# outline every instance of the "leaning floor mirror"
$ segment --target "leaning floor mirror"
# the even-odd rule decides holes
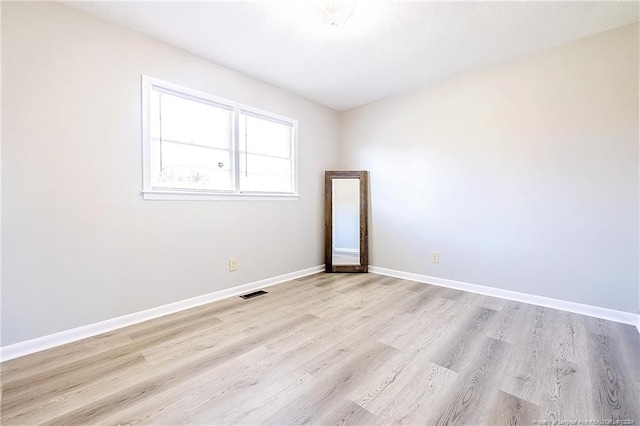
[[[325,272],[368,272],[368,171],[325,171]]]

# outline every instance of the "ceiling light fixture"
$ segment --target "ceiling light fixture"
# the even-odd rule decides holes
[[[313,13],[317,20],[326,25],[333,26],[338,26],[345,23],[350,19],[354,12],[356,4],[356,0],[314,0],[312,6]]]

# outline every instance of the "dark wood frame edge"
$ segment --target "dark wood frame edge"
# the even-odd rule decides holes
[[[368,272],[368,188],[368,171],[325,171],[325,272],[330,273],[364,273]],[[348,178],[358,178],[360,185],[359,191],[360,197],[360,265],[332,265],[332,228],[333,224],[332,211],[332,188],[334,179],[346,179]]]

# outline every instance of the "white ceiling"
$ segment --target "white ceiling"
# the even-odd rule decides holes
[[[308,0],[274,0],[268,1],[160,2],[63,2],[68,6],[108,21],[117,23],[222,65],[338,110],[345,110],[419,87],[453,75],[474,70],[634,22],[639,20],[639,2],[424,2],[360,0],[351,20],[339,27],[324,26],[313,19]]]

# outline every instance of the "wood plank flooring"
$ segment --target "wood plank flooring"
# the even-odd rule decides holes
[[[425,425],[640,424],[640,336],[634,327],[550,309],[372,274],[327,274],[321,273],[268,288],[269,294],[248,300],[231,298],[7,362],[2,364],[1,422],[8,425],[181,424],[420,424]]]

